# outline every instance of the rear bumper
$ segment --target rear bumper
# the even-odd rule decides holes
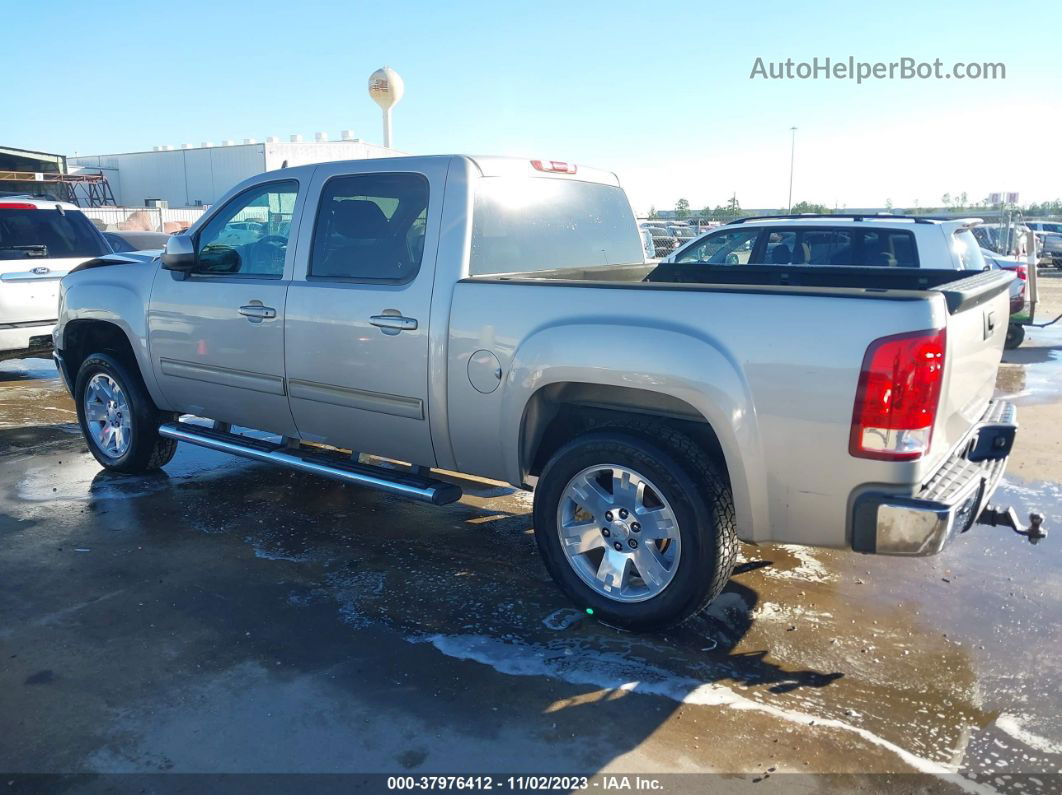
[[[40,356],[47,357],[52,349],[52,331],[55,325],[55,321],[44,321],[39,323],[0,324],[0,360]]]
[[[939,553],[952,538],[970,528],[989,501],[1003,475],[1017,427],[1015,406],[1005,401],[993,401],[967,439],[927,481],[919,486],[914,496],[880,493],[863,493],[854,501],[852,548],[859,552],[905,556],[924,556]]]

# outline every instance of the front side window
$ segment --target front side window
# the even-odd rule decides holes
[[[332,178],[324,186],[316,219],[309,272],[310,277],[400,283],[411,280],[419,270],[424,247],[429,188],[426,178],[418,173],[352,175]]]
[[[797,233],[793,231],[771,230],[766,233],[766,239],[760,256],[754,260],[751,264],[773,264],[780,265],[793,263],[794,252],[797,247]]]
[[[206,225],[199,234],[197,247],[198,259],[196,273],[215,275],[233,275],[272,278],[280,278],[283,274],[292,217],[299,185],[294,181],[284,181],[257,186],[239,195],[222,208]]]
[[[717,232],[705,237],[698,243],[691,246],[677,257],[676,263],[690,263],[732,265],[743,265],[748,264],[760,229],[746,228],[729,231]]]

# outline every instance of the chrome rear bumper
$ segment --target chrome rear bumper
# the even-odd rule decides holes
[[[928,480],[920,486],[914,496],[868,493],[860,495],[854,502],[852,546],[856,551],[888,555],[923,556],[939,553],[954,536],[967,530],[972,526],[988,503],[1004,472],[1017,427],[1015,406],[1005,401],[992,401],[971,435]]]

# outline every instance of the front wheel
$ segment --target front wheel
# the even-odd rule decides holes
[[[551,576],[571,600],[606,623],[637,631],[657,630],[678,624],[702,610],[721,591],[732,572],[737,549],[733,505],[729,487],[708,457],[684,436],[681,444],[662,447],[625,431],[604,430],[583,435],[559,450],[544,468],[535,491],[534,520],[536,542]]]
[[[158,469],[170,461],[175,453],[177,441],[159,436],[160,415],[137,372],[109,354],[97,353],[87,357],[79,369],[75,383],[74,395],[79,423],[91,453],[102,466],[109,470],[132,474],[139,474]]]

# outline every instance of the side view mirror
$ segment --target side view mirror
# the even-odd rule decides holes
[[[163,269],[188,273],[196,267],[196,254],[192,237],[187,235],[172,235],[166,242],[161,259]]]

